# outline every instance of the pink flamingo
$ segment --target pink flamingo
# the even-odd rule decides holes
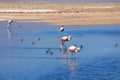
[[[73,56],[73,52],[74,53],[80,52],[80,48],[79,48],[75,46],[70,46],[68,49],[68,51],[72,52],[72,56]]]
[[[72,39],[71,36],[64,36],[59,39],[63,42],[70,41]]]
[[[61,46],[61,50],[65,50],[63,51],[66,52],[66,48],[67,49],[64,43],[65,42],[67,42],[71,40],[72,39],[71,36],[64,36],[60,38],[60,41],[62,41]]]

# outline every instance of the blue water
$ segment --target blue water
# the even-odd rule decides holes
[[[60,26],[53,25],[46,23],[37,23],[17,22],[13,22],[10,26],[10,31],[7,31],[7,22],[0,22],[0,80],[119,80],[120,78],[120,29],[120,25],[107,25],[85,26],[65,26],[65,31],[66,32],[62,33],[59,31]],[[60,47],[60,43],[59,38],[64,35],[69,35],[73,36],[71,41],[66,43],[67,48],[71,45],[75,44],[78,46],[83,45],[83,49],[78,53],[74,54],[75,59],[70,58],[68,59],[62,57],[66,54],[64,54],[60,53],[59,49]],[[51,54],[47,54],[46,51],[49,47],[53,53],[51,56]],[[116,47],[115,44],[119,44]],[[67,52],[68,55],[71,52]]]

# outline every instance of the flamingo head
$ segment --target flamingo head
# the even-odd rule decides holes
[[[80,52],[80,48],[77,48],[77,52]]]
[[[72,39],[70,35],[68,36],[68,40],[71,40]]]

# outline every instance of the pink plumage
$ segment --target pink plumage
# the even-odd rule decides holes
[[[66,41],[70,41],[72,39],[71,36],[64,36],[59,39],[64,42]]]
[[[78,48],[75,46],[70,46],[68,49],[68,51],[73,52],[75,53],[80,51],[80,48]]]

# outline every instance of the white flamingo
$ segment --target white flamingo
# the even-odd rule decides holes
[[[13,21],[12,20],[8,20],[8,24],[11,24]]]
[[[60,29],[61,33],[62,32],[64,31],[64,27],[63,25]]]
[[[7,30],[8,34],[8,39],[11,39],[11,32],[10,25],[13,21],[12,20],[8,20]]]
[[[14,21],[10,20],[8,20],[8,23],[7,28],[9,29],[10,28],[10,24]]]

